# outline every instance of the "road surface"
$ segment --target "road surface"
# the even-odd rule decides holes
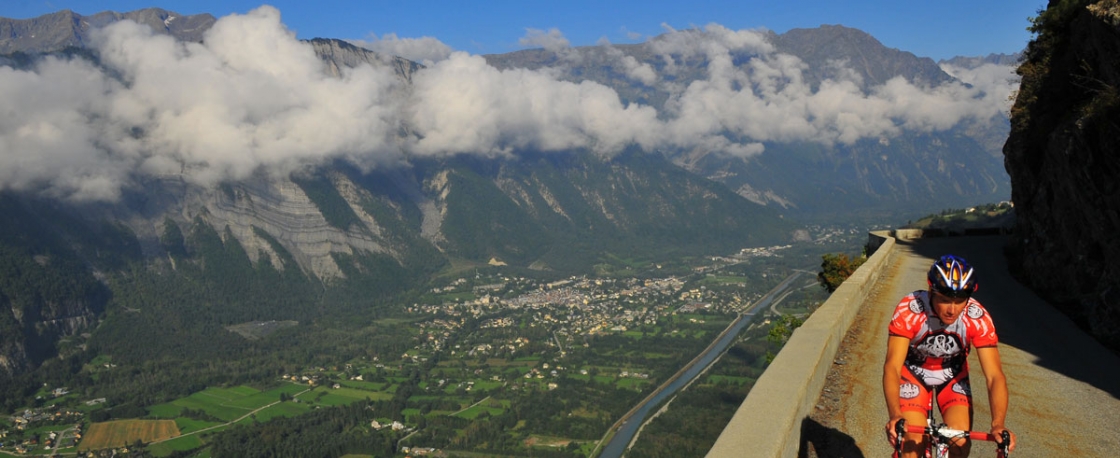
[[[975,296],[990,312],[997,328],[1003,365],[1010,391],[1010,409],[1006,424],[1019,436],[1015,457],[1116,456],[1120,447],[1120,358],[1086,335],[1067,318],[1017,282],[1009,274],[1002,250],[1008,239],[1002,236],[921,239],[916,241],[899,241],[893,258],[843,342],[813,414],[803,424],[802,456],[887,457],[891,452],[885,438],[886,411],[881,388],[882,365],[885,358],[886,329],[895,304],[903,295],[926,286],[925,274],[935,258],[948,253],[964,256],[976,269],[980,287]],[[986,430],[991,417],[981,369],[973,351],[970,362],[977,429]],[[994,456],[992,444],[974,444],[971,456]]]

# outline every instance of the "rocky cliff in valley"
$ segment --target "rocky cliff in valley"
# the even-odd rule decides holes
[[[22,199],[0,192],[0,280],[0,374],[21,372],[37,366],[46,359],[80,349],[83,340],[78,336],[93,329],[106,306],[110,295],[100,270],[91,268],[95,262],[103,266],[118,265],[119,256],[128,256],[136,251],[134,243],[116,244],[110,241],[120,234],[118,225],[88,226],[58,210],[55,204],[36,199]],[[85,243],[97,244],[118,254],[101,253],[74,248]],[[71,339],[70,345],[57,345],[61,339]],[[48,219],[54,223],[44,224]]]
[[[1023,279],[1112,349],[1120,350],[1120,245],[1120,155],[1120,124],[1120,6],[1116,0],[1083,1],[1052,1],[1034,22],[1035,37],[1019,70],[1023,81],[1012,112],[1012,133],[1004,148],[1005,164],[1012,181],[1012,194],[1017,216],[1015,255],[1020,261]]]

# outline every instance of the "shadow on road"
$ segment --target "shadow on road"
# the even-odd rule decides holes
[[[1079,328],[1067,317],[1014,279],[1009,270],[1003,249],[1010,240],[1008,236],[972,236],[968,237],[927,238],[916,241],[901,241],[897,242],[910,246],[914,252],[928,258],[932,261],[945,254],[954,254],[964,257],[976,270],[979,289],[974,296],[992,315],[1001,344],[1009,345],[1038,357],[1034,364],[1091,385],[1120,400],[1120,357],[1110,351]],[[924,285],[914,285],[916,289]]]
[[[798,454],[799,458],[815,457],[820,458],[833,457],[856,458],[864,458],[863,454],[852,437],[845,433],[836,429],[825,426],[810,418],[805,418],[802,423],[801,442]]]

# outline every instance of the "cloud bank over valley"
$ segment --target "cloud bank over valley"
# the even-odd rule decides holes
[[[630,84],[668,92],[669,98],[659,107],[625,102],[615,89],[593,81],[574,82],[564,74],[584,57],[558,30],[527,30],[523,45],[547,48],[558,56],[554,65],[538,70],[494,68],[483,57],[454,51],[434,38],[402,39],[392,34],[356,43],[381,53],[401,55],[425,64],[407,83],[387,66],[364,65],[331,77],[309,43],[301,42],[282,23],[279,11],[268,6],[219,19],[200,43],[182,43],[127,20],[99,30],[92,45],[101,65],[79,58],[47,57],[27,69],[0,66],[0,180],[0,189],[33,190],[77,200],[114,200],[135,176],[179,175],[201,186],[245,178],[261,169],[279,173],[341,157],[367,168],[404,162],[410,157],[467,154],[500,157],[527,150],[559,152],[583,148],[608,156],[634,146],[644,150],[699,149],[743,157],[764,153],[764,142],[814,142],[831,145],[899,135],[902,131],[939,132],[964,123],[995,123],[1009,108],[1009,97],[1018,85],[1011,67],[988,65],[973,69],[942,66],[959,81],[933,87],[896,78],[864,91],[859,75],[840,60],[831,64],[830,77],[815,85],[805,80],[806,63],[794,56],[777,52],[763,31],[731,30],[714,23],[699,30],[672,30],[646,44],[656,56],[653,62],[639,60],[607,42],[599,45]],[[702,78],[685,78],[688,61],[704,62]]]

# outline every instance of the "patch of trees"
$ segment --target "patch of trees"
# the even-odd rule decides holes
[[[328,224],[343,231],[349,231],[352,225],[363,226],[361,221],[345,199],[339,193],[337,189],[328,177],[322,174],[291,174],[291,180],[301,188],[308,197],[317,207],[326,220]]]
[[[854,259],[843,253],[829,254],[822,255],[821,272],[818,273],[818,280],[822,286],[830,293],[834,292],[851,274],[855,272],[858,268],[867,259],[862,257]]]

